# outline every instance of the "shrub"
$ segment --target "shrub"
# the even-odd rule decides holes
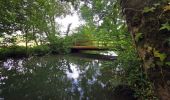
[[[8,47],[2,48],[0,50],[0,56],[1,54],[0,59],[4,59],[8,57],[19,57],[26,56],[27,55],[26,48],[21,46],[12,46]]]
[[[52,53],[57,54],[65,54],[70,52],[70,47],[71,43],[70,43],[69,39],[62,38],[52,37],[54,38],[50,40],[50,49]]]
[[[29,54],[41,56],[41,55],[45,55],[45,54],[49,53],[50,49],[48,45],[38,45],[40,46],[36,46],[29,49]]]
[[[91,36],[88,34],[75,33],[68,37],[70,39],[70,43],[72,43],[72,45],[89,45],[88,42],[89,44],[89,40],[90,42],[93,36]],[[90,43],[90,45],[91,45],[91,44]]]

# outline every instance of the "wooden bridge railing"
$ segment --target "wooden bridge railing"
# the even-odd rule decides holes
[[[75,41],[74,46],[89,46],[102,47],[112,47],[114,43],[113,41],[104,41],[90,40],[85,40],[81,41]]]

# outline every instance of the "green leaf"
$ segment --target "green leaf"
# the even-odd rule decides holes
[[[147,49],[148,52],[150,52],[154,49],[150,46],[148,46]]]
[[[139,41],[139,39],[143,38],[143,33],[136,33],[135,38],[136,41]]]
[[[156,7],[160,5],[160,3],[155,3],[154,6]]]
[[[170,66],[170,62],[166,62],[165,64],[169,66]]]
[[[152,8],[147,7],[146,6],[143,10],[143,13],[154,12],[154,10],[157,8],[151,7]]]
[[[168,29],[166,30],[170,31],[170,25],[167,21],[166,23],[161,25],[163,26],[159,29],[161,30]]]
[[[153,52],[155,57],[156,57],[160,58],[160,62],[161,60],[163,62],[167,56],[165,53],[160,53],[159,51],[155,50]]]

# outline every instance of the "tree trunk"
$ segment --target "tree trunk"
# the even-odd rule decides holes
[[[32,32],[36,46],[38,46],[38,42],[36,36],[35,27],[33,25],[33,32]]]
[[[28,29],[26,28],[22,30],[22,33],[26,35],[24,36],[25,40],[25,45],[26,49],[25,47],[26,51],[26,56],[28,53]]]
[[[160,100],[169,100],[170,98],[170,7],[169,0],[121,0],[121,3],[122,11],[125,16],[127,24],[135,45],[140,56],[143,62],[143,66],[144,70],[148,75],[149,79],[150,79],[154,86],[155,92]]]
[[[70,35],[69,34],[72,23],[71,23],[69,24],[68,24],[66,32],[66,36]]]

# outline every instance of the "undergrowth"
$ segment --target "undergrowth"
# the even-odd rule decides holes
[[[140,100],[157,100],[156,96],[154,94],[153,90],[152,85],[149,80],[147,76],[144,72],[142,68],[142,63],[140,59],[137,55],[136,50],[131,46],[130,46],[125,50],[120,52],[118,57],[114,64],[116,65],[113,65],[119,67],[123,68],[124,75],[122,79],[122,82],[125,83],[131,87],[135,92],[134,96]]]

